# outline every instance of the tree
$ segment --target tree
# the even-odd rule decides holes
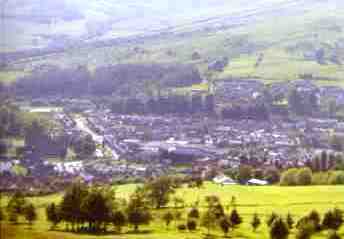
[[[125,227],[123,226],[127,225],[127,219],[125,215],[122,211],[116,210],[112,215],[111,219],[112,223],[115,228],[117,232],[117,233],[121,233],[122,227]]]
[[[168,203],[170,199],[170,195],[174,193],[175,191],[176,185],[173,179],[173,178],[167,176],[163,176],[161,177],[153,180],[149,182],[144,186],[147,191],[148,196],[151,200],[154,206],[158,209],[164,206]]]
[[[7,210],[8,216],[9,221],[13,224],[17,224],[18,222],[18,213],[14,210],[9,210],[8,212]]]
[[[197,228],[197,223],[195,219],[189,218],[187,221],[187,227],[189,231],[195,231]]]
[[[314,226],[314,230],[319,231],[321,228],[321,219],[319,213],[315,210],[313,210],[309,213],[308,218],[311,222],[312,222]]]
[[[201,221],[202,226],[204,226],[207,230],[207,235],[210,235],[210,230],[216,226],[217,218],[213,211],[210,209],[208,209],[203,215]]]
[[[280,185],[285,186],[293,186],[297,185],[297,181],[298,169],[294,168],[290,169],[286,170],[288,171],[283,172],[280,181]]]
[[[274,184],[279,182],[280,180],[280,174],[278,170],[273,168],[271,169],[267,169],[265,173],[264,171],[265,180],[267,180],[270,184]]]
[[[24,210],[27,204],[27,202],[24,197],[24,195],[20,192],[18,191],[17,193],[16,191],[9,201],[7,205],[7,211],[15,212],[15,213],[19,215],[24,213]]]
[[[326,229],[338,230],[343,223],[343,212],[339,209],[335,208],[335,209],[327,211],[324,216],[322,223],[323,228]]]
[[[169,212],[164,213],[162,218],[165,222],[167,228],[173,220],[174,218],[174,216],[172,212],[168,211]]]
[[[220,219],[219,224],[219,225],[221,229],[224,234],[225,237],[227,237],[227,235],[229,231],[229,230],[232,226],[232,225],[229,218],[225,216],[224,216]]]
[[[286,219],[286,223],[288,224],[288,228],[291,229],[293,228],[294,222],[292,215],[289,213],[288,212]]]
[[[289,231],[288,226],[284,220],[282,218],[278,217],[273,222],[270,228],[270,238],[273,239],[287,239],[289,234]]]
[[[24,210],[24,214],[25,218],[28,222],[30,226],[31,227],[33,223],[33,222],[37,220],[37,215],[36,210],[33,204],[31,204],[31,203],[27,205]]]
[[[146,199],[144,194],[144,190],[140,188],[138,188],[130,197],[126,211],[129,224],[133,225],[136,232],[139,230],[139,226],[145,224],[149,224],[152,218],[148,207],[148,203]]]
[[[74,148],[74,150],[78,155],[80,157],[87,157],[92,156],[96,149],[96,144],[93,139],[91,135],[86,135],[86,136],[81,138],[78,140],[73,144]]]
[[[238,213],[236,209],[233,209],[231,213],[229,218],[230,220],[230,222],[233,227],[234,228],[241,224],[242,223],[242,219]]]
[[[305,222],[298,226],[298,229],[296,235],[296,239],[310,239],[312,235],[315,231],[314,223],[311,222],[306,220]]]
[[[199,218],[199,210],[196,208],[192,208],[189,213],[188,216],[188,218],[192,218],[197,219]]]
[[[71,185],[66,191],[63,197],[62,201],[60,205],[61,219],[68,223],[72,223],[72,228],[73,232],[75,230],[75,226],[76,224],[80,224],[84,219],[84,215],[81,206],[84,200],[88,194],[88,190],[85,185],[79,182],[76,182]]]
[[[105,223],[109,221],[110,221],[110,217],[112,209],[110,206],[111,206],[111,202],[108,202],[108,198],[106,197],[105,192],[101,191],[101,189],[96,188],[92,188],[82,201],[81,207],[81,211],[84,218],[83,219],[89,222],[89,229],[93,229],[95,232],[99,232],[101,230],[101,226]],[[105,231],[105,226],[104,229]]]
[[[260,226],[261,222],[259,217],[257,213],[256,212],[253,216],[251,223],[251,225],[253,229],[254,233],[259,226]]]
[[[312,171],[308,168],[301,168],[303,169],[299,169],[297,175],[296,174],[297,179],[296,180],[298,185],[311,185],[312,183]]]
[[[5,220],[5,216],[1,207],[0,208],[0,223]]]
[[[52,203],[48,205],[46,209],[46,216],[48,221],[52,224],[51,229],[57,228],[55,227],[60,223],[61,219],[60,213],[55,203]]]
[[[271,226],[276,219],[280,217],[275,213],[273,211],[269,216],[266,222],[267,226],[270,227],[271,227]]]

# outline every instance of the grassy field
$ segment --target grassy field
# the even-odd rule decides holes
[[[299,187],[290,187],[268,186],[261,187],[239,186],[221,186],[210,183],[206,183],[203,189],[190,189],[185,187],[178,190],[175,195],[184,199],[187,207],[190,207],[198,198],[201,202],[201,211],[205,204],[203,200],[206,195],[218,195],[221,199],[224,205],[228,204],[231,200],[232,196],[236,196],[237,208],[244,220],[243,224],[231,234],[232,238],[265,239],[269,238],[267,228],[265,224],[266,217],[273,211],[279,214],[284,215],[289,212],[293,215],[295,219],[306,214],[312,209],[316,209],[322,214],[329,209],[336,207],[344,209],[344,186],[321,186]],[[24,224],[16,226],[5,224],[3,234],[6,239],[18,238],[19,239],[58,239],[62,238],[69,239],[83,238],[88,239],[98,238],[103,239],[110,238],[119,239],[125,238],[132,239],[136,238],[155,239],[161,238],[174,239],[178,239],[183,238],[187,239],[202,238],[205,232],[203,228],[193,233],[187,232],[178,232],[173,224],[168,230],[164,225],[162,221],[157,219],[148,226],[141,227],[147,233],[137,234],[130,233],[119,235],[114,234],[98,236],[90,235],[79,235],[56,231],[49,231],[49,224],[45,221],[44,210],[45,206],[52,201],[59,202],[61,198],[62,194],[50,195],[52,196],[30,198],[30,201],[34,203],[39,210],[39,220],[32,229],[28,229],[28,226]],[[249,223],[253,213],[258,213],[262,220],[263,224],[256,233],[253,233]],[[137,185],[125,185],[117,187],[117,196],[127,198],[135,189]],[[316,239],[326,238],[327,233],[326,231],[311,237]],[[214,234],[219,238],[223,237],[220,231],[214,230]],[[164,210],[155,211],[154,214],[161,214]],[[7,199],[2,200],[4,206]],[[294,230],[290,238],[294,238]],[[344,235],[343,229],[340,234]],[[132,230],[129,228],[124,231]]]

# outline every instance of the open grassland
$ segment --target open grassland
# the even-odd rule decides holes
[[[200,199],[200,209],[203,210],[205,205],[204,197],[208,195],[215,195],[219,196],[226,209],[231,210],[227,206],[230,202],[233,195],[236,199],[237,208],[244,221],[240,227],[231,233],[232,238],[265,239],[269,238],[268,233],[268,229],[265,224],[266,217],[273,211],[279,214],[284,215],[289,212],[293,215],[295,220],[300,217],[308,213],[310,210],[315,209],[322,215],[329,209],[336,207],[344,209],[344,186],[326,186],[292,187],[266,186],[262,187],[248,186],[221,186],[210,183],[206,183],[202,189],[192,189],[184,187],[177,190],[176,196],[181,197],[185,201],[186,207],[185,211],[196,201]],[[174,239],[186,238],[190,239],[203,238],[205,231],[203,227],[195,232],[178,232],[175,228],[174,222],[168,230],[160,219],[159,221],[159,215],[167,209],[158,210],[153,212],[155,220],[148,226],[143,226],[142,229],[145,233],[139,234],[134,234],[128,233],[120,235],[115,234],[98,236],[90,235],[83,235],[68,233],[57,231],[49,231],[49,225],[45,218],[44,209],[47,204],[51,202],[59,202],[63,194],[57,194],[48,196],[30,198],[29,200],[35,204],[39,212],[39,219],[31,230],[26,224],[15,226],[5,224],[3,234],[5,239],[10,239],[14,238],[19,239],[58,239],[62,238],[69,239],[83,238],[88,239],[98,238],[102,239],[111,238],[117,239],[124,238],[132,239],[136,238],[155,239],[161,238]],[[134,191],[137,185],[131,184],[116,187],[116,192],[118,197],[128,198],[130,194]],[[258,213],[262,221],[262,225],[256,233],[252,232],[250,224],[253,213]],[[311,238],[317,239],[326,238],[328,232],[324,231]],[[213,232],[217,238],[223,238],[222,234],[217,228]],[[3,206],[6,204],[7,198],[2,201]],[[173,202],[168,206],[173,210]],[[123,231],[132,231],[129,227]],[[185,213],[184,218],[179,223],[185,222]],[[290,238],[294,238],[294,230]],[[340,230],[341,235],[344,235],[344,231]],[[60,229],[64,228],[61,224]]]

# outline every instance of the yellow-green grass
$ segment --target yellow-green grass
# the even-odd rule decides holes
[[[208,195],[215,195],[219,196],[225,205],[229,204],[233,196],[235,196],[238,210],[245,222],[236,230],[231,235],[235,238],[262,239],[269,238],[268,233],[268,229],[265,224],[266,217],[273,211],[284,216],[289,212],[294,216],[295,220],[304,215],[313,209],[317,210],[322,214],[329,209],[336,207],[344,209],[344,186],[325,186],[291,187],[267,186],[260,187],[254,186],[222,186],[211,183],[206,183],[202,189],[192,189],[185,187],[178,189],[175,196],[183,198],[185,200],[187,211],[196,200],[201,199],[200,209],[204,211],[204,197]],[[48,203],[53,202],[57,203],[61,200],[62,194],[57,194],[48,196],[30,198],[29,200],[35,204],[39,212],[39,219],[31,231],[26,224],[15,226],[7,224],[4,225],[5,231],[6,239],[19,238],[37,239],[41,238],[56,239],[64,238],[69,239],[83,238],[87,239],[96,238],[92,235],[80,235],[56,231],[49,231],[49,223],[45,220],[44,209]],[[153,212],[156,219],[148,226],[143,226],[142,229],[151,231],[147,234],[125,234],[119,235],[113,234],[95,237],[101,239],[110,238],[123,238],[134,239],[138,238],[157,239],[163,238],[172,239],[187,238],[191,239],[202,238],[205,232],[203,228],[193,233],[185,232],[178,232],[175,228],[174,222],[167,230],[159,216],[166,210],[174,210],[172,202],[167,209],[159,210]],[[131,184],[116,187],[117,196],[127,198],[135,189],[137,185]],[[262,220],[262,227],[255,233],[253,233],[249,223],[252,217],[253,213],[258,213]],[[327,233],[326,231],[311,238],[326,238]],[[212,231],[218,238],[222,238],[222,233],[216,229]],[[8,199],[6,197],[1,204],[4,206]],[[293,239],[295,231],[292,231],[291,239]],[[124,232],[130,231],[130,228],[125,228]],[[185,213],[184,218],[179,223],[185,222]],[[61,226],[60,230],[65,227]]]

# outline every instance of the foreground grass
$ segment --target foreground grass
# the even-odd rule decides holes
[[[344,209],[344,186],[326,186],[292,187],[266,186],[262,187],[238,186],[221,186],[210,183],[206,183],[202,189],[191,189],[184,187],[177,191],[176,196],[184,199],[187,209],[196,201],[200,199],[200,206],[202,211],[205,205],[204,198],[207,195],[216,195],[220,197],[224,205],[228,205],[231,200],[232,196],[236,196],[237,207],[240,214],[243,218],[244,222],[240,227],[231,234],[232,238],[265,239],[269,238],[268,233],[268,229],[265,224],[266,216],[273,211],[284,215],[289,212],[294,216],[295,220],[300,217],[308,213],[311,209],[316,209],[322,214],[329,209],[335,207]],[[5,223],[3,233],[5,239],[56,239],[97,238],[101,239],[112,238],[116,239],[125,238],[132,239],[136,238],[155,239],[165,238],[172,239],[186,238],[191,239],[202,238],[205,233],[203,228],[194,232],[179,232],[176,228],[173,222],[168,230],[160,219],[159,215],[167,209],[154,211],[155,219],[149,226],[145,226],[141,228],[144,233],[138,234],[130,233],[131,228],[125,228],[124,234],[119,235],[112,233],[108,235],[82,235],[57,231],[49,231],[49,224],[45,219],[44,207],[51,202],[60,202],[62,194],[49,195],[51,196],[29,198],[38,208],[39,218],[31,230],[24,224],[14,226]],[[127,198],[135,189],[137,185],[132,184],[120,186],[116,189],[117,196]],[[253,233],[250,224],[252,214],[258,212],[262,221],[262,225],[257,232]],[[312,238],[319,239],[327,237],[327,232],[325,231],[316,235]],[[217,229],[212,232],[219,238],[223,237],[222,233]],[[185,212],[184,217],[179,223],[185,222]],[[7,199],[5,198],[2,205],[5,205]],[[294,238],[294,230],[290,238]],[[65,229],[62,224],[60,230]],[[344,235],[343,229],[340,235]]]

